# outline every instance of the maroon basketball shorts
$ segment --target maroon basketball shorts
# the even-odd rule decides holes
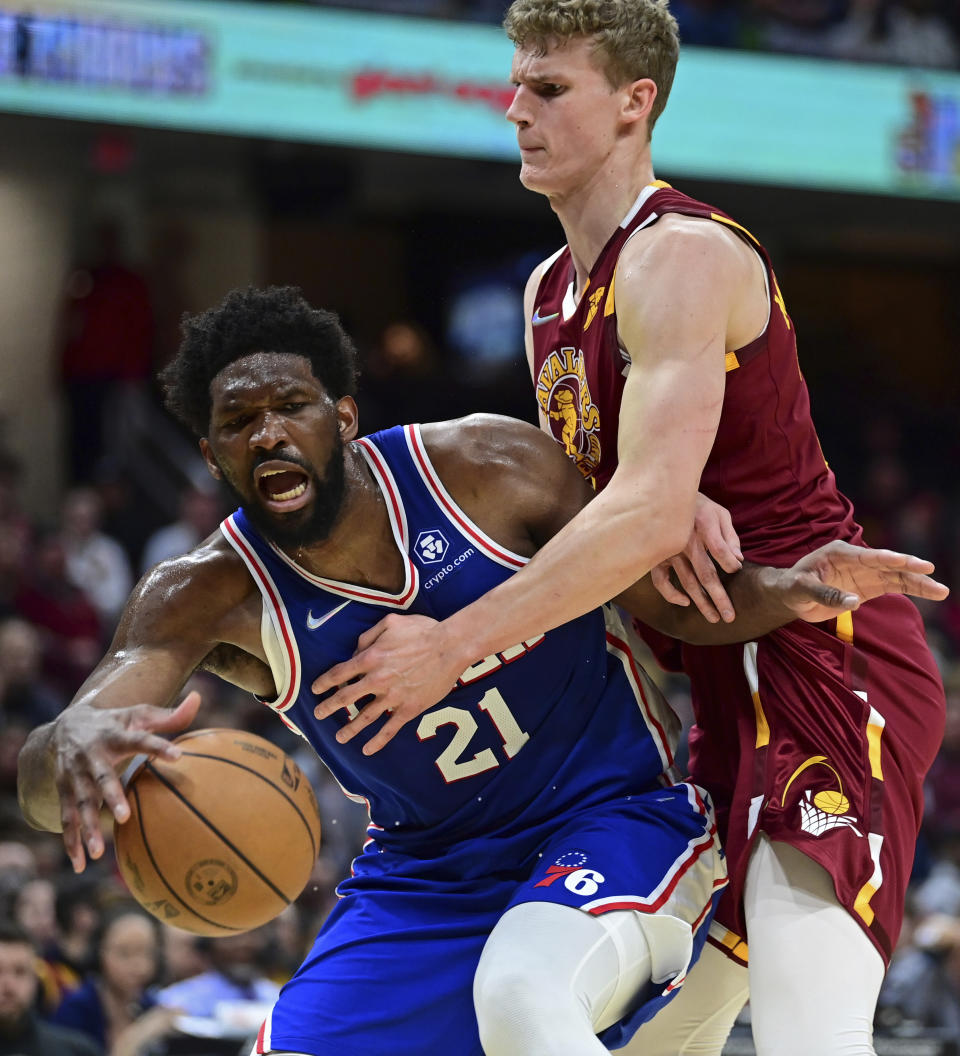
[[[697,724],[691,733],[690,768],[693,778],[713,795],[719,827],[727,852],[730,883],[716,918],[730,933],[724,943],[728,951],[745,952],[738,941],[746,936],[741,900],[752,840],[761,831],[802,851],[829,871],[838,897],[887,961],[899,934],[923,806],[922,784],[942,739],[945,705],[943,685],[926,643],[920,614],[910,600],[887,595],[835,620],[819,624],[793,623],[749,644],[684,650],[684,662],[692,681]]]

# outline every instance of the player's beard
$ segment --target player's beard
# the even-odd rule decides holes
[[[275,514],[268,511],[256,500],[248,503],[227,476],[223,478],[233,496],[242,507],[248,519],[259,534],[280,548],[301,548],[325,541],[329,536],[342,508],[345,490],[344,444],[337,431],[333,440],[334,445],[321,478],[317,473],[299,460],[286,458],[307,472],[312,484],[314,499],[308,506],[288,514]]]

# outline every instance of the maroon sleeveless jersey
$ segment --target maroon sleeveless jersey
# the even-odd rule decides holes
[[[639,627],[663,665],[689,674],[696,722],[690,734],[690,774],[713,795],[731,877],[710,936],[737,958],[745,953],[741,896],[752,842],[758,832],[797,847],[829,871],[838,897],[886,959],[896,941],[923,803],[922,779],[939,745],[944,715],[943,689],[915,605],[900,597],[884,597],[864,605],[855,613],[819,625],[796,621],[753,642],[727,646],[683,646],[647,628]],[[567,247],[545,265],[532,316],[533,370],[539,406],[555,438],[598,490],[606,486],[616,468],[620,402],[631,359],[617,338],[616,261],[628,239],[669,212],[707,219],[729,226],[758,253],[765,267],[772,310],[761,337],[726,355],[726,389],[717,434],[701,478],[700,490],[730,511],[747,559],[783,567],[831,539],[862,543],[861,530],[822,455],[811,417],[807,391],[798,363],[795,333],[767,253],[751,234],[722,212],[658,182],[646,188],[601,252],[578,299],[574,295],[574,267]]]
[[[726,390],[715,442],[701,479],[700,491],[730,511],[746,558],[784,567],[822,543],[838,538],[856,542],[862,538],[849,501],[838,491],[833,473],[825,463],[811,418],[807,389],[798,365],[796,337],[766,251],[747,231],[723,213],[660,183],[649,186],[603,248],[576,303],[573,296],[574,267],[566,246],[547,266],[540,284],[533,319],[534,373],[537,399],[553,433],[584,474],[599,490],[606,486],[616,467],[620,401],[630,361],[617,336],[615,270],[620,253],[631,236],[669,212],[710,219],[731,227],[755,249],[765,264],[771,297],[770,323],[754,342],[726,356]]]

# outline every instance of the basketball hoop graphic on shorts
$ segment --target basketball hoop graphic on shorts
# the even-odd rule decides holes
[[[785,804],[788,791],[795,780],[810,767],[824,767],[832,774],[838,787],[815,791],[807,789],[798,801],[801,830],[815,837],[820,837],[832,830],[843,827],[849,828],[859,837],[864,836],[857,826],[858,818],[849,816],[850,802],[843,792],[843,783],[837,770],[827,762],[826,756],[811,756],[796,769],[786,785],[781,801],[781,807]]]
[[[853,819],[844,815],[849,808],[849,802],[841,792],[830,790],[814,794],[808,789],[799,802],[801,817],[801,830],[817,837],[837,827],[850,827],[859,838],[863,835],[857,828]],[[821,809],[817,801],[825,801],[824,805],[842,807],[842,813]]]

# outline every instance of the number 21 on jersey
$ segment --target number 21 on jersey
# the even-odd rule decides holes
[[[435,761],[440,772],[447,784],[491,770],[501,765],[496,753],[490,747],[465,758],[470,743],[479,728],[477,721],[467,709],[451,706],[445,706],[423,716],[417,728],[417,734],[421,742],[433,738],[443,726],[451,725],[455,727],[454,736]],[[502,740],[502,749],[508,760],[513,758],[529,739],[529,734],[521,729],[499,690],[491,687],[476,705],[491,719]]]

